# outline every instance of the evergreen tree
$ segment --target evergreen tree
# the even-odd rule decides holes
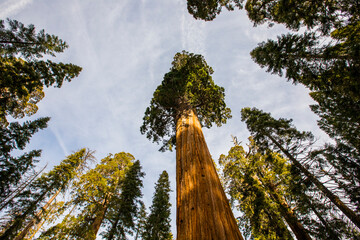
[[[189,13],[196,19],[201,19],[206,21],[210,21],[216,18],[216,17],[221,11],[223,7],[230,11],[234,10],[235,6],[242,10],[242,4],[243,0],[188,0],[187,3],[187,8]]]
[[[360,217],[352,210],[337,196],[324,185],[314,174],[309,171],[307,166],[302,164],[298,159],[303,152],[306,151],[307,142],[311,142],[313,138],[312,134],[308,132],[300,132],[291,124],[291,120],[283,119],[279,119],[277,120],[271,117],[271,115],[255,108],[251,109],[245,107],[242,111],[242,119],[247,125],[248,129],[254,137],[257,146],[264,150],[270,149],[274,151],[278,151],[286,156],[299,171],[306,176],[308,180],[312,183],[335,205],[358,227],[360,228]]]
[[[146,223],[147,217],[146,208],[144,203],[142,202],[140,202],[140,208],[136,218],[137,220],[136,224],[136,228],[135,233],[136,231],[135,240],[136,240],[144,234],[145,230]]]
[[[34,114],[38,110],[36,105],[44,96],[43,88],[48,87],[53,85],[60,88],[64,81],[69,81],[78,75],[81,70],[80,67],[72,64],[56,63],[50,60],[42,60],[44,55],[55,56],[56,53],[62,52],[68,47],[66,43],[54,35],[49,35],[43,30],[36,33],[34,25],[25,26],[17,21],[8,19],[6,24],[4,20],[0,20],[0,124],[6,126],[8,123],[6,119],[9,115],[14,118],[20,118]]]
[[[202,56],[189,53],[184,51],[175,55],[170,72],[166,73],[162,82],[155,91],[149,106],[146,110],[141,129],[141,133],[154,142],[164,141],[161,150],[170,149],[176,144],[177,174],[177,236],[178,240],[195,238],[208,239],[242,239],[219,179],[201,129],[203,127],[211,127],[213,123],[220,125],[225,123],[230,116],[230,109],[226,107],[224,99],[224,89],[214,84],[211,75],[214,71],[207,64]]]
[[[141,170],[140,162],[136,160],[131,154],[122,152],[114,155],[110,154],[102,160],[95,168],[90,170],[85,174],[81,176],[79,180],[74,183],[74,187],[72,191],[71,201],[66,205],[73,208],[65,217],[62,222],[51,227],[41,235],[39,239],[95,239],[101,226],[108,227],[103,234],[107,239],[126,239],[125,233],[132,233],[135,227],[134,222],[138,209],[139,197],[141,196],[142,178],[144,174]]]
[[[3,202],[5,198],[11,191],[11,187],[16,185],[20,180],[23,174],[33,167],[37,157],[41,155],[41,150],[33,150],[16,157],[11,155],[12,151],[17,150],[23,150],[33,134],[34,134],[40,129],[45,129],[50,118],[42,118],[32,121],[27,121],[22,124],[15,122],[6,127],[4,126],[0,126],[0,202]]]
[[[48,34],[43,30],[36,32],[33,25],[26,26],[18,21],[9,19],[6,21],[0,19],[0,136],[0,200],[8,194],[10,187],[15,187],[24,173],[31,169],[34,165],[41,153],[41,150],[34,150],[16,157],[13,156],[11,151],[16,149],[23,150],[33,134],[39,130],[47,127],[48,118],[43,118],[33,121],[28,121],[24,123],[13,122],[9,124],[7,119],[10,115],[13,118],[21,118],[35,114],[38,108],[37,104],[44,96],[43,88],[51,86],[61,87],[64,81],[70,81],[79,74],[81,68],[72,64],[56,63],[50,60],[44,60],[45,55],[55,57],[56,53],[62,52],[68,47],[67,44],[56,36]]]
[[[126,173],[125,177],[121,185],[121,192],[119,196],[113,196],[107,212],[106,220],[110,222],[108,230],[104,234],[106,239],[126,239],[126,233],[130,233],[132,235],[136,229],[134,228],[136,227],[134,222],[140,210],[139,207],[143,206],[139,199],[142,196],[141,189],[143,186],[142,179],[145,174],[141,171],[141,167],[140,162],[138,159],[129,169]]]
[[[264,155],[258,152],[253,141],[250,139],[249,151],[246,153],[242,146],[236,145],[230,149],[228,156],[221,155],[219,162],[224,168],[224,178],[229,190],[229,193],[233,201],[239,201],[238,209],[245,215],[241,218],[245,221],[242,228],[251,230],[251,235],[257,239],[292,239],[292,237],[283,221],[283,218],[291,228],[297,239],[311,239],[307,231],[297,217],[288,204],[285,198],[287,194],[285,181],[288,181],[290,170],[290,165],[286,163],[286,160],[282,158],[277,154],[268,153]],[[272,169],[267,160],[269,157],[274,158],[276,163],[276,167]],[[279,180],[279,176],[281,176],[284,181]]]
[[[336,1],[320,1],[310,4],[306,1],[297,1],[287,2],[274,0],[263,3],[255,0],[248,2],[246,7],[250,19],[259,24],[266,22],[283,24],[291,30],[297,31],[302,27],[308,27],[307,31],[301,34],[289,33],[278,37],[277,41],[271,40],[261,43],[251,53],[252,58],[262,67],[266,67],[268,72],[282,76],[284,73],[286,78],[294,83],[301,83],[311,90],[310,96],[318,103],[310,107],[320,118],[318,124],[326,133],[342,146],[344,144],[359,156],[360,152],[359,126],[360,92],[360,85],[358,78],[360,71],[360,5],[354,2],[346,0]]]
[[[170,200],[170,184],[168,174],[166,171],[163,171],[159,178],[158,182],[156,183],[154,196],[153,197],[152,205],[150,208],[150,213],[147,219],[144,232],[142,236],[144,240],[168,240],[172,239],[172,235],[170,231],[171,226],[170,225],[170,220],[171,222],[170,215],[171,211],[170,210],[171,205]]]
[[[15,188],[10,190],[12,191],[6,196],[5,196],[4,200],[0,205],[0,211],[1,211],[6,208],[9,208],[14,205],[15,200],[31,183],[40,176],[40,174],[44,171],[47,166],[46,164],[43,168],[37,171],[34,171],[29,174],[25,177],[23,177],[21,181],[17,184]]]
[[[34,215],[40,210],[44,202],[48,198],[50,198],[60,190],[60,189],[64,191],[72,179],[76,176],[79,166],[84,165],[87,160],[92,158],[92,156],[86,149],[82,149],[77,152],[70,155],[52,170],[49,172],[44,174],[33,182],[30,186],[28,191],[23,192],[18,201],[18,206],[12,210],[13,219],[10,222],[9,227],[4,231],[0,237],[1,240],[10,239],[14,239],[26,220],[27,219],[33,219]]]

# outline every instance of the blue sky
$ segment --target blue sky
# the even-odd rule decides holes
[[[312,103],[307,90],[301,85],[294,86],[283,78],[267,73],[251,60],[249,53],[260,42],[286,32],[283,27],[277,26],[270,28],[266,26],[254,27],[247,17],[245,11],[223,11],[213,22],[205,22],[193,19],[186,10],[186,0],[108,0],[104,1],[86,0],[1,0],[0,5],[0,19],[10,18],[18,20],[27,25],[34,24],[38,30],[45,29],[47,33],[55,34],[68,43],[69,47],[65,52],[57,56],[56,61],[76,64],[84,68],[80,75],[70,83],[65,83],[61,89],[48,88],[44,99],[38,104],[39,112],[31,118],[50,116],[51,120],[47,129],[40,132],[33,137],[27,149],[43,149],[42,159],[38,165],[48,164],[48,168],[58,163],[67,155],[83,147],[87,147],[95,151],[98,161],[109,153],[128,152],[140,160],[146,174],[143,191],[145,206],[150,207],[155,183],[163,169],[168,171],[172,186],[172,228],[175,235],[175,152],[158,153],[159,146],[147,140],[139,131],[143,115],[155,89],[161,82],[164,74],[169,71],[174,53],[184,50],[203,55],[208,63],[214,70],[213,78],[215,83],[225,88],[226,102],[232,110],[233,117],[226,125],[203,130],[211,154],[217,163],[220,154],[227,153],[232,144],[231,135],[237,136],[240,141],[246,143],[249,134],[240,119],[240,111],[242,107],[256,107],[271,113],[276,117],[292,118],[299,129],[313,131],[315,135],[325,137],[319,130],[316,124],[316,117],[307,106]]]

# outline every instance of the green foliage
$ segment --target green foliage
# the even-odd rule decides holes
[[[191,109],[195,111],[202,126],[210,128],[214,122],[218,126],[225,124],[227,119],[231,117],[230,109],[226,107],[224,99],[224,88],[215,85],[211,76],[213,72],[212,68],[208,66],[204,59],[201,55],[197,55],[183,51],[182,53],[177,53],[174,58],[170,72],[166,73],[162,82],[157,88],[150,103],[150,107],[146,108],[143,124],[140,129],[142,134],[146,134],[147,138],[157,143],[163,139],[163,147],[159,150],[163,150],[170,148],[176,144],[175,134],[176,130],[176,123],[179,117],[187,111]]]
[[[324,201],[331,200],[331,203],[339,208],[333,210],[338,215],[345,214],[354,224],[358,224],[356,213],[348,208],[335,194],[338,189],[330,189],[319,181],[323,176],[325,171],[327,179],[331,179],[334,184],[339,188],[344,190],[342,198],[351,201],[356,205],[358,202],[357,188],[359,175],[354,172],[358,172],[359,166],[357,162],[358,156],[356,152],[352,151],[353,149],[347,145],[338,142],[335,146],[327,145],[323,148],[315,151],[310,149],[312,143],[313,137],[310,132],[300,132],[292,125],[291,120],[281,119],[275,119],[269,114],[256,109],[244,108],[242,111],[242,120],[245,121],[249,130],[253,136],[258,147],[263,151],[269,149],[286,155],[294,163],[295,174],[303,176],[305,185],[309,188],[313,183],[317,187],[311,191],[319,195],[323,194]],[[335,219],[333,226],[326,228],[331,229],[336,227],[338,234],[350,236],[352,231],[354,235],[358,234],[353,225],[349,230],[343,220],[333,216],[329,219]],[[309,164],[312,164],[312,173],[308,171]],[[349,193],[352,189],[356,191],[355,193]],[[335,171],[329,171],[334,167]],[[330,210],[334,207],[330,205]],[[350,175],[346,174],[351,171]],[[307,207],[310,204],[306,203]],[[308,201],[303,199],[302,201]]]
[[[329,205],[326,199],[318,195],[318,189],[314,188],[306,178],[301,177],[298,170],[284,158],[280,154],[269,151],[264,152],[257,147],[251,137],[247,153],[242,146],[236,144],[229,151],[227,156],[221,155],[219,161],[223,168],[223,177],[227,191],[231,197],[231,201],[236,204],[237,209],[242,213],[239,224],[246,236],[256,239],[290,239],[289,233],[284,223],[284,209],[279,203],[278,198],[283,198],[295,213],[298,219],[306,229],[311,236],[316,239],[356,239],[356,233],[352,233],[353,229],[349,228],[349,224],[336,217],[336,209]]]
[[[150,213],[147,219],[145,227],[145,231],[142,236],[144,240],[168,240],[172,239],[172,235],[170,231],[170,209],[171,205],[170,200],[170,196],[169,194],[171,190],[170,185],[168,174],[166,171],[163,171],[159,178],[158,182],[156,183],[154,196],[153,197],[152,205],[150,208]]]
[[[328,1],[306,1],[296,0],[292,1],[272,0],[261,1],[259,0],[247,0],[245,7],[249,17],[256,25],[266,23],[266,22],[271,24],[276,23],[283,24],[288,28],[294,30],[298,30],[302,27],[306,27],[310,29],[316,28],[324,34],[328,34],[332,29],[341,27],[348,24],[349,22],[353,22],[359,20],[359,16],[360,8],[358,4],[352,0]]]
[[[17,203],[18,206],[12,210],[13,218],[5,232],[1,235],[1,239],[13,239],[21,228],[26,219],[31,218],[44,204],[45,200],[55,194],[59,190],[65,191],[70,182],[77,174],[78,170],[82,168],[86,163],[86,161],[93,158],[91,152],[85,149],[82,149],[77,152],[70,155],[59,164],[53,168],[50,172],[44,174],[33,182],[31,184],[28,190],[23,192],[20,196]]]
[[[312,152],[312,157],[316,159],[319,163],[321,170],[329,177],[337,183],[339,188],[343,190],[349,197],[352,204],[356,207],[359,212],[360,208],[360,164],[359,153],[353,150],[353,148],[341,142],[337,142],[336,144],[327,144],[322,148]],[[331,172],[326,171],[326,169],[331,169],[332,168],[335,170]]]
[[[187,3],[187,8],[189,13],[196,19],[201,19],[206,21],[210,21],[216,18],[216,17],[221,11],[223,7],[230,11],[234,10],[235,7],[242,9],[242,6],[243,0],[188,0]]]
[[[94,230],[94,222],[100,219],[100,224],[108,229],[102,234],[107,239],[126,239],[125,233],[130,233],[135,229],[134,218],[137,216],[139,200],[141,196],[142,178],[144,174],[141,170],[140,162],[136,160],[130,153],[121,152],[114,155],[110,154],[102,160],[95,168],[90,170],[79,178],[73,185],[71,200],[67,205],[72,207],[77,210],[74,216],[71,212],[63,219],[62,222],[50,228],[40,236],[40,239],[95,239],[97,234]]]
[[[336,44],[331,42],[325,45],[320,45],[320,38],[314,33],[305,33],[301,35],[289,34],[280,36],[277,41],[269,40],[260,44],[251,53],[252,58],[262,67],[267,67],[267,71],[276,74],[282,75],[284,69],[286,72],[286,78],[295,83],[301,83],[314,91],[322,91],[325,93],[330,93],[334,92],[344,96],[348,96],[354,101],[360,101],[360,84],[356,77],[360,74],[359,65],[359,54],[360,44],[355,45],[355,40],[352,43],[338,42],[344,39],[338,39]],[[352,36],[360,40],[359,36]]]
[[[17,122],[12,123],[6,127],[4,126],[0,126],[0,201],[3,201],[4,199],[9,193],[11,187],[16,185],[20,180],[23,174],[33,167],[33,165],[36,160],[35,158],[39,157],[41,152],[40,150],[33,150],[27,153],[25,153],[17,157],[14,157],[10,154],[15,150],[23,150],[33,134],[37,132],[40,129],[46,128],[49,118],[41,118],[34,121],[25,121],[22,125]]]
[[[267,71],[281,76],[285,71],[285,76],[290,82],[303,84],[312,91],[310,95],[317,103],[310,107],[320,118],[318,124],[326,133],[336,141],[353,148],[353,151],[359,153],[360,149],[359,132],[360,86],[359,77],[360,71],[360,6],[352,0],[342,0],[340,1],[320,1],[316,2],[300,1],[268,1],[263,3],[259,1],[252,1],[250,5],[249,16],[255,23],[272,22],[280,23],[293,30],[298,30],[303,26],[308,27],[308,31],[302,34],[291,33],[278,37],[277,41],[271,40],[261,43],[251,53],[253,59],[262,67],[266,67]]]
[[[270,197],[269,191],[263,183],[265,181],[269,181],[277,185],[278,190],[284,195],[286,190],[279,182],[279,174],[284,181],[288,181],[290,170],[290,166],[285,159],[278,154],[272,153],[268,153],[265,155],[258,153],[254,142],[250,139],[249,151],[247,154],[243,147],[238,145],[231,148],[227,156],[221,155],[219,161],[223,168],[223,176],[232,202],[237,202],[237,207],[243,214],[240,220],[240,226],[247,237],[252,237],[255,239],[292,239],[291,235],[282,219],[279,208],[279,204]],[[271,159],[272,165],[267,162]]]
[[[48,87],[53,85],[60,88],[64,81],[70,81],[80,73],[81,67],[72,64],[56,63],[50,60],[41,60],[46,54],[55,57],[56,53],[62,52],[68,47],[67,44],[56,36],[47,34],[42,30],[36,33],[33,24],[26,27],[21,23],[15,20],[7,19],[7,27],[4,20],[0,20],[0,120],[0,124],[7,126],[7,115],[16,118],[20,118],[34,114],[38,110],[36,105],[44,96],[43,88]]]
[[[266,151],[267,149],[271,149],[275,151],[280,151],[278,145],[274,144],[271,138],[275,139],[285,149],[293,155],[297,155],[303,153],[312,143],[314,139],[313,135],[309,132],[302,132],[298,131],[292,123],[291,118],[290,120],[282,118],[278,119],[274,119],[271,115],[255,108],[243,108],[241,111],[242,116],[242,120],[246,123],[248,129],[253,137],[256,144],[261,150]]]
[[[318,122],[319,127],[324,131],[332,138],[336,141],[351,147],[353,152],[356,153],[359,159],[360,153],[360,113],[360,100],[354,101],[348,96],[333,92],[329,93],[319,92],[313,92],[309,95],[318,103],[310,106],[313,112],[317,114],[320,118]],[[360,160],[357,160],[359,164]]]
[[[147,218],[146,208],[143,202],[140,202],[140,208],[137,214],[136,219],[137,219],[136,226],[136,231],[135,240],[137,240],[138,237],[143,235],[145,231],[146,222]]]
[[[126,173],[124,179],[121,184],[121,191],[120,195],[113,195],[107,211],[106,220],[109,224],[108,230],[105,230],[104,238],[109,239],[126,239],[126,233],[132,235],[134,232],[136,227],[134,221],[137,217],[139,211],[141,210],[138,208],[143,206],[142,202],[138,199],[142,196],[141,188],[143,187],[142,179],[146,173],[141,172],[141,168],[140,161],[136,160]]]

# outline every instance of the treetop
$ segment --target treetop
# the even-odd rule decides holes
[[[171,148],[175,143],[176,124],[178,119],[189,110],[193,110],[197,115],[202,126],[210,128],[214,122],[218,126],[224,124],[228,118],[231,118],[230,109],[226,107],[224,99],[225,97],[224,88],[215,84],[211,76],[213,70],[206,62],[203,56],[184,51],[176,54],[169,72],[165,74],[162,82],[155,91],[149,107],[146,109],[141,128],[141,133],[146,135],[151,141],[159,142],[162,138],[164,145],[160,150],[165,150],[165,148]]]

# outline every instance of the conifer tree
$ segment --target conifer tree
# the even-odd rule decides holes
[[[82,149],[77,152],[70,155],[52,170],[49,172],[44,174],[30,185],[29,191],[24,192],[18,201],[18,206],[12,210],[13,218],[7,228],[0,237],[1,240],[14,239],[19,231],[23,226],[26,219],[33,219],[34,215],[40,210],[47,198],[50,198],[60,190],[60,189],[64,191],[70,182],[76,175],[79,166],[84,165],[86,161],[92,158],[92,155],[86,149]]]
[[[8,194],[9,188],[16,186],[22,175],[32,168],[40,155],[41,150],[33,150],[16,157],[12,156],[12,150],[16,149],[23,150],[33,134],[39,130],[47,127],[48,118],[43,118],[33,121],[28,121],[24,123],[13,122],[9,124],[8,119],[9,116],[16,119],[32,115],[37,112],[37,104],[44,96],[44,87],[54,86],[60,88],[64,81],[70,81],[80,73],[81,68],[73,64],[57,63],[51,60],[43,59],[49,56],[55,57],[57,53],[63,52],[68,47],[67,44],[56,36],[48,34],[43,30],[36,32],[34,25],[26,26],[18,21],[8,19],[5,21],[0,19],[0,136],[0,199]]]
[[[114,195],[112,199],[107,212],[106,219],[109,223],[109,227],[107,231],[106,229],[104,235],[106,239],[126,239],[126,233],[132,234],[136,231],[135,226],[135,220],[140,210],[139,207],[144,206],[139,199],[142,195],[141,189],[143,186],[142,179],[145,174],[141,172],[141,168],[140,161],[138,160],[134,162],[134,163],[125,174],[125,177],[121,185],[121,192],[119,196]]]
[[[286,160],[278,156],[270,153],[263,155],[257,151],[254,143],[250,138],[249,151],[246,153],[242,146],[236,145],[231,148],[227,156],[221,155],[219,161],[223,167],[224,179],[228,186],[229,193],[233,200],[239,202],[239,208],[245,215],[241,218],[251,226],[244,226],[244,229],[250,229],[251,235],[257,239],[292,239],[291,235],[283,221],[283,218],[290,227],[297,239],[311,239],[307,231],[297,217],[288,204],[285,198],[287,194],[286,189],[286,184],[280,181],[279,176],[284,179],[289,178],[290,166],[286,164]],[[266,159],[270,156],[276,159],[277,165],[274,169],[270,169]]]
[[[141,197],[142,178],[144,174],[141,170],[140,162],[136,160],[130,153],[121,152],[114,155],[110,154],[102,160],[95,168],[90,170],[85,174],[81,176],[79,180],[74,183],[74,187],[72,191],[72,199],[66,206],[74,208],[65,217],[62,222],[51,227],[41,235],[39,239],[95,239],[101,226],[105,227],[102,235],[108,239],[126,239],[126,232],[131,234],[134,229],[134,219],[137,214],[138,209],[139,197]]]
[[[0,20],[0,125],[7,125],[7,115],[16,118],[20,118],[34,114],[37,110],[37,104],[44,96],[43,87],[54,86],[60,88],[64,81],[70,81],[80,73],[81,67],[72,64],[56,63],[50,60],[43,60],[44,55],[49,55],[54,57],[57,53],[63,52],[68,46],[67,44],[56,36],[48,34],[43,30],[36,32],[34,25],[27,26],[15,20],[6,20],[8,21]]]
[[[170,72],[166,73],[162,82],[155,91],[149,107],[145,111],[144,121],[141,130],[141,134],[146,134],[147,138],[155,142],[164,142],[160,150],[171,149],[176,143],[177,193],[177,236],[178,240],[187,239],[242,239],[227,199],[220,182],[202,132],[202,127],[211,127],[213,123],[220,125],[225,123],[230,116],[230,109],[226,107],[224,99],[224,89],[214,84],[211,75],[214,71],[207,64],[202,56],[183,51],[175,55]]]
[[[172,239],[172,235],[170,229],[170,220],[171,222],[170,216],[171,212],[170,209],[171,205],[170,200],[170,184],[168,175],[166,171],[163,171],[159,178],[158,182],[156,183],[154,197],[153,195],[152,205],[150,208],[150,213],[147,219],[145,226],[145,230],[142,236],[144,240],[168,240]]]
[[[41,154],[41,150],[33,150],[16,157],[12,156],[12,151],[25,149],[26,145],[32,136],[34,134],[40,129],[45,129],[50,118],[42,118],[32,121],[27,121],[22,124],[15,122],[6,127],[4,126],[0,126],[0,202],[3,202],[5,197],[9,194],[11,187],[16,185],[20,180],[23,174],[33,167],[36,160]]]
[[[145,227],[147,218],[146,208],[144,203],[142,202],[140,202],[140,208],[136,218],[137,220],[136,224],[136,228],[135,233],[136,231],[135,240],[136,240],[143,235],[145,231]]]
[[[283,119],[277,120],[271,117],[271,115],[255,108],[251,109],[245,107],[242,111],[242,119],[247,125],[248,130],[251,132],[257,145],[263,150],[270,149],[274,151],[278,151],[286,156],[300,172],[306,176],[310,182],[314,184],[331,202],[335,205],[360,229],[360,217],[352,210],[337,196],[331,191],[312,173],[297,158],[303,151],[309,141],[311,142],[313,138],[312,134],[308,132],[300,132],[291,124],[291,120]]]

